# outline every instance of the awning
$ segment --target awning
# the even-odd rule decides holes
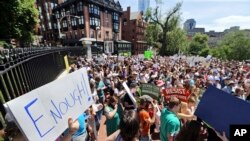
[[[78,41],[88,41],[95,42],[96,40],[96,38],[82,38]],[[103,40],[99,40],[97,39],[98,42],[103,42]]]
[[[135,41],[138,43],[145,43],[146,44],[148,42],[144,41]]]

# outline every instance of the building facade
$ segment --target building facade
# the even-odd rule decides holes
[[[40,15],[42,33],[45,43],[54,45],[59,44],[71,46],[81,46],[82,44],[79,40],[83,38],[88,38],[92,41],[92,45],[96,47],[96,49],[106,53],[112,53],[114,50],[113,40],[121,40],[121,22],[122,8],[119,1],[109,0],[39,0],[39,4],[41,11],[41,17]]]
[[[148,9],[150,4],[150,0],[138,0],[138,10],[139,12],[143,11],[141,12],[146,13],[147,9]]]
[[[131,13],[130,7],[127,7],[127,11],[124,11],[122,15],[122,39],[125,40],[126,40],[132,43],[132,53],[135,54],[143,54],[145,50],[147,50],[148,47],[144,37],[144,33],[146,29],[146,24],[143,20],[142,15],[143,17],[143,13],[141,12],[133,12]]]

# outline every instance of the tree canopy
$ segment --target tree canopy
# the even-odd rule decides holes
[[[208,36],[204,34],[198,33],[197,34],[196,33],[194,37],[193,37],[189,47],[189,53],[193,55],[199,55],[203,54],[202,55],[206,54],[205,52],[208,48]]]
[[[224,36],[223,40],[219,43],[218,47],[214,49],[212,49],[212,55],[219,58],[230,60],[245,60],[250,59],[250,39],[244,31],[237,31],[235,32],[230,32]]]
[[[159,53],[161,55],[171,55],[177,52],[178,52],[179,49],[176,49],[177,45],[176,47],[173,47],[173,43],[176,42],[176,43],[180,41],[176,40],[179,38],[172,38],[177,36],[170,37],[173,35],[175,35],[174,30],[178,31],[178,33],[176,34],[180,35],[180,33],[184,33],[185,32],[180,32],[181,29],[179,28],[180,20],[180,11],[182,4],[183,3],[178,3],[171,9],[170,9],[166,15],[166,18],[162,20],[161,19],[159,15],[159,10],[158,6],[156,9],[148,9],[148,12],[147,10],[145,20],[151,24],[160,28],[157,40],[161,43],[161,47]],[[146,38],[149,44],[150,43],[153,41]],[[150,26],[148,26],[148,28],[153,28]],[[156,38],[152,38],[150,39],[154,39]],[[158,42],[156,41],[155,41],[153,42]]]
[[[8,40],[13,38],[18,40],[24,43],[28,43],[32,42],[33,38],[34,30],[38,20],[38,12],[35,6],[35,0],[2,0],[0,3],[0,14],[1,18],[0,23],[0,40]]]

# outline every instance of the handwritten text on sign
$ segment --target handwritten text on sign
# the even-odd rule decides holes
[[[160,88],[155,85],[151,84],[143,84],[141,85],[142,95],[148,95],[155,99],[158,99],[159,97],[160,92]]]
[[[93,102],[89,85],[86,68],[83,68],[65,77],[50,83],[28,93],[22,96],[7,103],[7,105],[19,126],[25,134],[29,140],[42,141],[55,140],[68,126],[67,121],[70,116],[74,119],[77,119],[79,115],[83,113]]]
[[[164,93],[165,100],[170,100],[170,98],[174,96],[178,98],[183,101],[187,101],[188,97],[187,93],[186,95],[186,90],[183,88],[168,88],[170,89],[166,89],[165,88]]]

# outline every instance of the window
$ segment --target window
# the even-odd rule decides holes
[[[73,4],[70,8],[70,13],[73,14],[75,13],[75,6]]]
[[[46,13],[48,10],[48,4],[49,3],[45,2],[45,7]]]
[[[76,26],[77,25],[76,20],[76,18],[71,18],[71,24],[72,26]]]
[[[43,23],[42,26],[42,31],[45,31],[45,27]]]
[[[109,39],[109,31],[106,31],[106,37],[104,38]]]
[[[79,20],[78,18],[79,24],[79,25],[83,25],[84,23],[84,17],[82,16],[80,16]]]
[[[49,25],[49,29],[52,29],[52,26],[50,21],[48,24]]]
[[[119,16],[117,12],[116,14],[114,11],[113,16],[113,20],[119,20]]]
[[[80,1],[77,5],[77,12],[83,11],[83,3],[81,2]]]
[[[65,20],[63,20],[63,28],[66,28],[67,26],[67,21]]]
[[[113,23],[113,29],[115,30],[119,30],[119,23]]]
[[[100,11],[98,6],[91,4],[89,6],[89,13],[93,14],[100,15]]]
[[[58,20],[59,16],[60,18],[59,11],[56,11],[56,17]]]
[[[76,30],[75,32],[75,37],[76,39],[78,34]]]
[[[100,26],[100,19],[95,17],[90,17],[90,25],[93,26]]]
[[[50,15],[51,14],[47,13],[47,19],[50,20]]]
[[[50,5],[51,5],[51,9],[55,8],[54,7],[54,3],[51,2]]]
[[[61,13],[62,17],[65,16],[65,9],[62,9]]]
[[[57,29],[57,25],[58,24],[54,23],[54,29]]]
[[[37,8],[39,9],[39,13],[42,13],[42,10],[40,6]]]
[[[127,19],[124,19],[123,21],[123,25],[127,25]]]
[[[81,33],[82,33],[82,37],[83,36],[85,35],[85,31],[83,29]]]

